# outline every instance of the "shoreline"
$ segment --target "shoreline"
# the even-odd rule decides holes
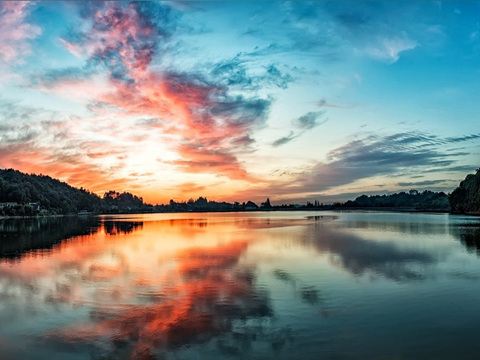
[[[203,213],[241,213],[264,212],[288,212],[286,211],[297,212],[301,211],[308,212],[322,212],[327,211],[350,212],[384,212],[415,213],[460,215],[475,216],[480,216],[480,212],[460,213],[453,213],[449,211],[432,209],[397,208],[382,208],[378,207],[372,208],[365,207],[366,208],[305,208],[293,209],[291,208],[243,210],[202,210],[162,212],[149,212],[127,213],[76,214],[63,214],[47,215],[25,216],[0,216],[0,220],[11,219],[36,219],[49,218],[72,217],[77,217],[82,218],[99,216],[120,215],[132,215],[155,214],[180,214]]]

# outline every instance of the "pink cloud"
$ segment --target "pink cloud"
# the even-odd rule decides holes
[[[184,171],[190,173],[205,173],[222,174],[232,179],[244,180],[252,182],[259,181],[248,174],[238,162],[238,159],[233,155],[222,151],[214,147],[201,147],[201,144],[197,143],[191,144],[183,144],[178,147],[178,153],[182,158],[182,160],[171,161],[167,163],[173,164],[179,167]]]
[[[4,63],[9,63],[13,65],[23,62],[23,58],[31,53],[31,49],[29,41],[41,34],[41,28],[26,22],[30,11],[31,3],[22,1],[14,1],[10,2],[0,2],[0,61]]]
[[[95,4],[95,10],[91,13],[92,27],[86,32],[81,34],[80,39],[69,40],[65,38],[61,40],[69,51],[78,56],[86,56],[91,59],[102,62],[112,70],[119,70],[127,74],[135,75],[137,71],[144,71],[151,62],[160,35],[154,25],[145,16],[141,15],[135,3],[131,3],[126,6],[113,2],[105,2],[103,7],[99,4]]]
[[[166,120],[160,126],[163,132],[178,136],[183,140],[174,145],[176,151],[182,159],[168,163],[179,167],[184,171],[192,173],[213,173],[236,179],[254,182],[258,180],[246,172],[235,153],[248,148],[254,141],[251,136],[259,116],[254,113],[249,115],[249,110],[244,108],[243,99],[233,99],[228,96],[227,89],[200,80],[192,76],[147,72],[142,76],[138,76],[133,84],[112,79],[116,91],[101,97],[101,100],[124,110],[128,113],[134,115],[145,115]],[[260,102],[252,106],[259,106],[261,113],[269,104]],[[159,128],[159,123],[151,123],[151,128]]]
[[[109,72],[110,93],[96,94],[96,100],[123,110],[127,115],[144,116],[162,119],[161,130],[182,140],[172,145],[182,159],[170,163],[187,172],[203,172],[219,174],[234,179],[256,181],[243,167],[237,157],[239,152],[244,150],[254,142],[251,136],[256,124],[263,121],[268,105],[267,100],[249,99],[230,96],[229,89],[203,77],[199,74],[188,74],[171,71],[155,71],[149,68],[157,49],[168,36],[158,26],[153,24],[153,20],[142,13],[137,4],[130,4],[109,2],[102,7],[97,5],[91,13],[92,27],[85,32],[71,38],[62,40],[71,53],[86,57],[88,62],[95,64],[102,63]],[[70,86],[74,90],[79,90],[68,78],[64,79],[59,78],[55,87],[67,91]],[[152,128],[159,128],[159,123],[152,123]],[[145,122],[142,127],[149,126]]]

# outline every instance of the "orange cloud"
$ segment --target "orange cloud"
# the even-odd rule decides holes
[[[246,181],[254,182],[258,180],[249,175],[240,165],[236,157],[228,153],[222,153],[219,149],[200,148],[194,144],[184,144],[179,146],[178,152],[181,157],[189,160],[183,160],[169,161],[168,163],[181,167],[183,171],[193,173],[206,172],[211,173],[224,174],[233,179],[248,180]]]
[[[171,71],[153,71],[149,67],[157,49],[166,41],[168,36],[143,13],[138,4],[128,4],[108,3],[103,6],[97,6],[91,11],[92,27],[77,37],[63,40],[69,50],[78,55],[86,56],[91,64],[102,63],[109,71],[109,82],[114,91],[98,95],[100,102],[112,105],[130,115],[163,119],[161,130],[183,140],[172,146],[183,159],[169,163],[179,167],[184,171],[194,173],[213,173],[235,179],[247,181],[257,181],[254,177],[250,176],[238,160],[237,152],[252,144],[251,132],[256,124],[264,120],[265,113],[268,109],[268,101],[229,96],[227,87],[218,85],[199,74],[188,74]],[[68,80],[60,77],[56,80],[68,87]],[[159,128],[159,122],[151,123],[152,128]]]
[[[102,169],[96,165],[87,162],[83,160],[83,155],[79,154],[66,155],[55,153],[54,149],[42,147],[37,147],[32,144],[15,144],[17,145],[0,147],[0,166],[3,168],[14,168],[26,173],[43,174],[48,175],[66,182],[72,186],[86,188],[101,195],[106,191],[113,188],[124,189],[129,187],[129,180],[124,178],[119,178],[115,176],[115,172]]]

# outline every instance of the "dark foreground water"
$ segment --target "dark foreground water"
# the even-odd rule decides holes
[[[480,218],[433,214],[375,213],[270,213],[141,215],[110,217],[0,220],[0,359],[323,359],[478,359],[480,355]]]

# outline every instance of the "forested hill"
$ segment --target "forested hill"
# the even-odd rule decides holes
[[[82,210],[93,211],[99,211],[101,206],[101,198],[94,194],[84,189],[77,189],[65,183],[47,176],[41,175],[28,175],[12,169],[0,170],[0,203],[11,203],[2,205],[3,215],[34,215],[41,210],[50,214],[58,214],[77,213]]]
[[[452,213],[463,213],[480,214],[480,167],[475,174],[470,174],[466,176],[465,180],[462,181],[459,186],[450,194],[449,199]]]
[[[60,181],[44,175],[29,175],[13,169],[0,170],[0,215],[23,216],[43,214],[69,214],[84,211],[96,213],[113,212],[143,212],[148,205],[144,204],[142,199],[128,193],[118,193],[114,191],[107,192],[103,198],[82,188],[78,189]]]
[[[420,192],[416,190],[411,190],[408,192],[403,192],[386,195],[374,195],[370,196],[364,195],[358,197],[352,201],[348,201],[342,204],[334,204],[334,208],[380,208],[413,209],[427,211],[427,210],[440,211],[449,211],[449,205],[448,196],[442,192],[434,192],[426,190],[427,191]]]

